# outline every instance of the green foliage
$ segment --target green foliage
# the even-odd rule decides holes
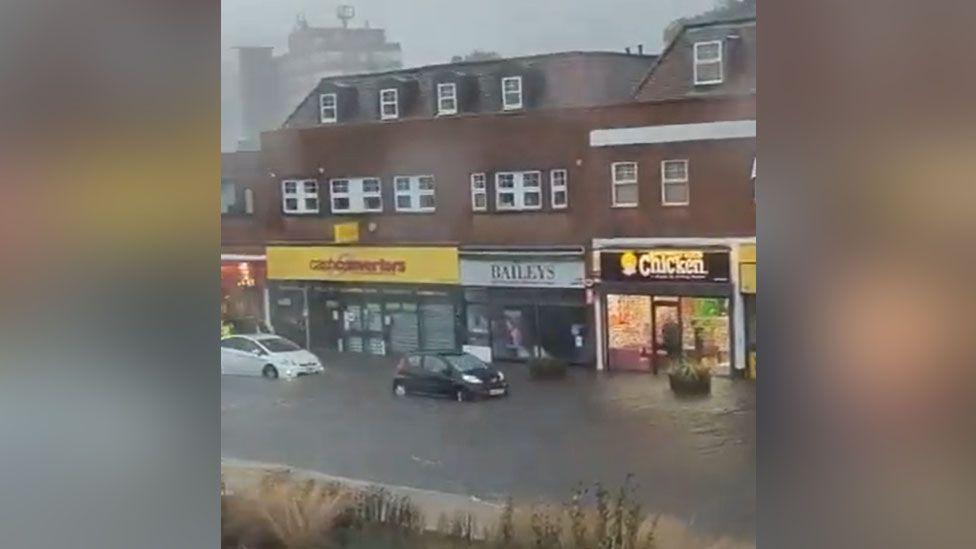
[[[529,371],[531,379],[558,379],[566,377],[568,369],[568,364],[562,360],[550,357],[545,357],[531,360],[528,364]]]
[[[709,367],[698,362],[692,361],[682,356],[672,367],[669,372],[672,375],[691,381],[702,381],[711,377],[711,371]]]
[[[508,497],[505,502],[499,521],[499,540],[503,545],[503,547],[510,545],[514,539],[514,504],[512,498]]]

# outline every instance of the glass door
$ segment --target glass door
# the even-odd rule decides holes
[[[682,338],[681,311],[679,298],[657,296],[653,298],[652,315],[654,322],[654,338],[653,369],[658,370],[665,370],[682,355]]]
[[[380,355],[386,355],[386,344],[384,330],[383,305],[379,300],[374,301],[367,301],[363,310],[363,335],[365,339],[365,351],[371,354]]]

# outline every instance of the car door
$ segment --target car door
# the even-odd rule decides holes
[[[243,369],[243,362],[246,358],[243,348],[244,339],[240,337],[231,337],[221,340],[221,374],[241,374]]]
[[[260,376],[265,365],[269,363],[267,352],[265,349],[250,339],[241,338],[241,356],[239,361],[241,373],[245,375],[255,375]]]
[[[424,392],[424,380],[426,373],[423,368],[423,355],[408,355],[405,359],[403,370],[399,373],[408,392]]]
[[[451,375],[451,369],[447,362],[439,357],[431,355],[424,356],[424,368],[425,374],[423,382],[425,386],[424,392],[431,394],[444,395],[452,395],[454,392],[454,385]]]

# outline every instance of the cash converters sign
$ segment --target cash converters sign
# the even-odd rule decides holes
[[[729,255],[727,251],[696,250],[667,250],[608,252],[601,252],[601,276],[604,280],[619,281],[684,281],[729,282]]]
[[[441,284],[456,284],[459,280],[458,255],[455,247],[411,247],[407,248],[330,246],[324,247],[280,247],[267,247],[267,262],[268,278],[274,280],[318,280],[364,282],[391,282]]]

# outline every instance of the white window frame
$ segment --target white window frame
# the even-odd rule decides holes
[[[509,172],[497,172],[495,175],[495,182],[496,200],[495,209],[498,211],[532,211],[542,209],[542,172],[535,170],[527,170],[529,171]],[[524,182],[525,176],[529,174],[534,174],[538,181],[538,186],[534,187],[525,187]],[[509,189],[501,187],[500,182],[503,176],[509,175],[513,176],[513,187]],[[538,194],[538,203],[535,205],[527,205],[525,201],[526,194]],[[514,205],[505,205],[501,198],[503,194],[514,194]]]
[[[521,76],[510,76],[501,78],[501,89],[503,110],[514,110],[523,108],[524,99],[523,95],[524,93],[523,80]],[[509,103],[506,90],[506,83],[510,81],[518,82],[518,103]]]
[[[724,49],[722,40],[695,42],[693,47],[694,85],[710,85],[719,84],[724,81]],[[718,64],[718,79],[704,80],[699,77],[699,69],[701,65],[712,64]],[[718,55],[716,59],[701,59],[699,55],[699,50],[709,46],[717,46]]]
[[[471,201],[472,211],[479,212],[488,211],[488,195],[486,173],[472,173],[470,177],[471,197]],[[480,196],[484,198],[484,206],[477,206],[477,197]]]
[[[319,213],[321,209],[320,188],[317,180],[313,179],[287,179],[281,181],[282,205],[282,211],[287,214],[315,214]],[[309,208],[306,201],[313,198],[316,200],[316,208]],[[297,206],[294,208],[289,208],[287,204],[288,199],[295,199]],[[287,192],[288,183],[295,183],[295,192]],[[306,189],[306,184],[314,184],[314,191],[310,191]]]
[[[338,97],[336,93],[323,93],[319,95],[320,123],[324,124],[337,122],[338,118]],[[332,105],[328,107],[325,103],[327,98],[331,98]],[[326,115],[326,110],[331,110],[331,116]]]
[[[689,163],[688,159],[669,159],[661,162],[661,204],[664,206],[686,206],[690,204]],[[669,202],[666,198],[666,187],[670,185],[674,186],[681,185],[686,188],[686,199],[681,202]],[[679,163],[684,165],[684,178],[679,178],[669,179],[666,175],[666,166],[671,163]]]
[[[438,115],[452,115],[458,113],[457,84],[449,81],[448,83],[437,83],[437,95]],[[444,102],[448,100],[454,104],[453,108],[444,108]],[[450,94],[443,94],[444,90],[450,90]]]
[[[637,162],[631,161],[625,161],[623,162],[615,162],[611,164],[612,196],[612,207],[617,208],[633,208],[639,206],[639,166]],[[633,185],[637,190],[637,201],[630,203],[631,202],[623,203],[618,201],[617,196],[618,188],[622,186],[628,186]],[[634,175],[633,179],[617,180],[617,166],[621,165],[634,165]]]
[[[245,188],[243,192],[244,206],[244,213],[247,215],[252,215],[254,212],[254,194],[253,190],[249,187]]]
[[[394,204],[396,212],[425,213],[435,212],[436,208],[436,204],[432,207],[425,207],[421,205],[421,200],[423,196],[430,196],[436,198],[435,192],[436,184],[434,176],[430,175],[404,176],[393,176],[394,197]],[[435,187],[430,189],[423,189],[420,187],[421,179],[429,178]],[[399,199],[404,196],[410,197],[410,206],[401,208]],[[398,183],[406,180],[409,188],[405,190],[398,189]]]
[[[380,90],[379,97],[380,118],[383,120],[399,119],[399,90],[396,88],[385,88]],[[385,107],[389,105],[392,105],[394,109],[394,113],[387,115]],[[388,92],[392,92],[393,96],[393,101],[387,101],[384,97]]]
[[[550,191],[551,201],[550,205],[553,210],[559,210],[568,208],[568,170],[564,169],[554,169],[550,171]],[[557,203],[556,196],[559,191],[564,192],[564,201],[561,203]],[[557,177],[562,180],[557,185]]]
[[[377,177],[353,177],[349,178],[338,178],[330,179],[329,183],[331,212],[335,214],[348,214],[382,212],[383,208],[382,197],[382,180]],[[337,209],[336,204],[336,198],[347,198],[350,207],[343,209]],[[366,206],[366,198],[379,198],[379,205],[373,209]],[[365,182],[374,181],[378,184],[375,191],[364,191]],[[346,191],[336,191],[336,183],[346,182]]]

